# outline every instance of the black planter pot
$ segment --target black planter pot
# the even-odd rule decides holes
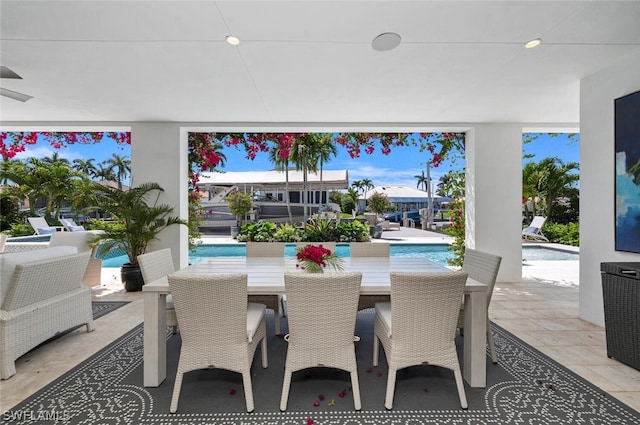
[[[144,284],[144,282],[140,268],[138,265],[133,265],[129,263],[126,263],[121,266],[121,278],[125,288],[127,292],[141,291]]]

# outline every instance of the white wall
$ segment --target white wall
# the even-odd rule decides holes
[[[466,243],[468,247],[497,254],[503,258],[498,276],[498,282],[520,282],[522,277],[522,251],[521,246],[522,214],[521,210],[522,188],[522,125],[496,124],[478,124],[467,133],[465,152],[466,156],[466,184],[467,188],[466,201]]]
[[[188,221],[187,166],[187,141],[186,134],[181,134],[180,125],[175,123],[141,123],[132,124],[131,132],[132,187],[148,182],[157,182],[165,191],[161,196],[159,202],[171,205],[174,209],[174,214]],[[164,230],[159,236],[159,240],[152,244],[151,249],[171,248],[176,269],[188,266],[188,227],[175,225]]]
[[[600,263],[612,261],[640,262],[640,255],[615,251],[614,182],[614,99],[635,91],[640,90],[640,56],[634,56],[581,80],[581,106],[580,121],[581,125],[580,170],[580,237],[581,241],[580,254],[580,303],[579,314],[581,318],[600,325],[604,325]]]

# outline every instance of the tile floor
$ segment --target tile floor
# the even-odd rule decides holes
[[[490,309],[490,317],[498,324],[571,370],[640,412],[640,372],[616,361],[606,358],[605,329],[578,319],[578,287],[564,280],[554,283],[548,278],[537,278],[525,277],[526,282],[514,283],[497,283]],[[99,350],[143,320],[143,302],[141,293],[125,293],[117,279],[118,269],[103,269],[103,285],[93,290],[95,300],[129,300],[131,303],[96,320],[96,331],[88,334],[81,328],[66,336],[24,355],[16,362],[17,374],[5,381],[0,381],[0,412],[6,411],[60,375]]]

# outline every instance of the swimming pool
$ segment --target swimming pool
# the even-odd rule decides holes
[[[390,255],[394,257],[417,258],[425,258],[442,265],[447,265],[447,260],[453,256],[448,249],[449,244],[390,244]],[[194,251],[189,254],[189,262],[193,264],[210,257],[244,257],[246,253],[245,244],[218,244],[214,245],[199,245]],[[535,246],[523,246],[523,259],[530,261],[556,261],[579,260],[579,254],[561,250]],[[103,260],[103,267],[118,267],[127,261],[126,256],[119,256]],[[349,244],[337,244],[336,249],[336,254],[341,257],[350,257]],[[294,257],[296,250],[295,244],[286,245],[284,256]]]

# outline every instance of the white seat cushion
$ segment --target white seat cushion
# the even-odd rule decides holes
[[[376,316],[380,318],[383,325],[386,333],[388,337],[391,337],[392,333],[391,307],[391,302],[381,302],[375,304],[375,312]]]
[[[254,303],[248,303],[247,314],[247,336],[250,343],[253,337],[257,331],[258,327],[262,320],[265,315],[266,306],[264,304]]]

